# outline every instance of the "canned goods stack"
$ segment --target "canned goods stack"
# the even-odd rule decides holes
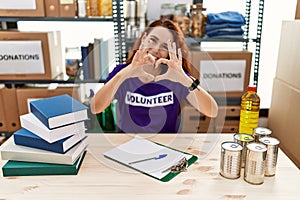
[[[259,139],[263,137],[267,137],[271,135],[272,131],[270,129],[262,127],[258,127],[254,129],[254,137],[256,142],[259,142]]]
[[[234,134],[234,142],[236,142],[242,145],[243,149],[242,152],[241,167],[243,168],[245,166],[246,158],[246,150],[247,152],[246,146],[247,144],[254,141],[254,137],[250,134],[242,133],[236,133],[238,134]]]
[[[221,146],[221,158],[220,169],[220,173],[223,177],[231,179],[235,179],[240,177],[240,167],[242,152],[243,147],[239,144],[235,142],[223,142]]]
[[[265,176],[274,176],[275,174],[277,162],[278,152],[279,139],[278,141],[276,138],[270,137],[262,137],[264,138],[260,138],[259,141],[260,142],[265,145],[266,145],[267,149],[266,161]]]
[[[266,146],[262,144],[253,142],[254,143],[247,144],[247,148],[246,161],[244,173],[244,180],[252,184],[261,184],[264,182],[265,166],[265,162],[266,158],[267,150]]]
[[[233,141],[226,141],[221,144],[220,174],[224,177],[230,179],[236,179],[240,177],[240,174],[244,174],[244,180],[249,183],[256,185],[264,183],[264,177],[274,176],[276,169],[278,153],[278,146],[280,142],[276,138],[270,137],[272,131],[266,128],[261,127],[257,127],[255,130],[254,135],[250,134],[242,133],[237,133],[233,135]]]

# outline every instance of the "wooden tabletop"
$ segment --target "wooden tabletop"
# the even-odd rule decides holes
[[[170,146],[177,149],[189,152],[199,157],[195,164],[191,165],[186,172],[181,173],[169,182],[162,182],[133,170],[103,157],[103,152],[108,150],[131,139],[135,135],[129,134],[88,134],[88,139],[89,147],[81,168],[78,175],[60,176],[34,176],[12,177],[3,177],[0,171],[0,200],[21,199],[36,199],[40,200],[51,199],[82,199],[86,200],[95,199],[99,200],[132,199],[154,200],[189,199],[231,199],[235,200],[246,199],[270,199],[274,200],[279,199],[299,199],[299,194],[300,176],[299,169],[289,160],[283,152],[279,151],[276,175],[273,177],[265,177],[263,185],[253,185],[248,183],[243,180],[243,173],[239,179],[232,180],[224,178],[219,174],[221,143],[225,141],[232,141],[232,134],[155,134],[151,135],[146,134],[140,135],[153,141]],[[0,166],[4,165],[5,161],[0,161]]]

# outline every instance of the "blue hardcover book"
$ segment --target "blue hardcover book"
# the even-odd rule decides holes
[[[81,57],[82,64],[83,78],[84,80],[88,80],[90,76],[89,68],[88,55],[88,46],[81,46],[81,53],[82,59]]]
[[[52,143],[50,143],[24,128],[22,128],[14,133],[13,135],[15,144],[34,148],[41,149],[54,152],[60,153],[64,153],[71,149],[74,146],[84,139],[86,136],[84,129],[83,132],[72,135],[65,138]]]
[[[30,102],[30,111],[46,126],[51,129],[78,122],[83,121],[88,119],[87,110],[87,106],[86,106],[73,98],[66,94],[37,100]]]

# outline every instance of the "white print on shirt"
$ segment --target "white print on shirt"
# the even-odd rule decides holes
[[[135,106],[148,107],[164,106],[169,105],[174,103],[173,93],[172,91],[170,92],[162,93],[157,95],[151,96],[144,96],[140,94],[136,93],[132,93],[128,91],[127,91],[125,99],[125,103],[129,105]]]

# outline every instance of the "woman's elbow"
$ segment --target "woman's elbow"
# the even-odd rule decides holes
[[[98,114],[99,113],[96,108],[95,101],[92,99],[90,103],[90,110],[92,114]]]
[[[217,117],[218,113],[218,108],[216,105],[216,107],[212,109],[211,116],[209,117],[213,118]]]
[[[217,117],[218,113],[218,107],[216,103],[214,101],[213,104],[212,103],[210,111],[207,115],[208,117],[213,118]]]

